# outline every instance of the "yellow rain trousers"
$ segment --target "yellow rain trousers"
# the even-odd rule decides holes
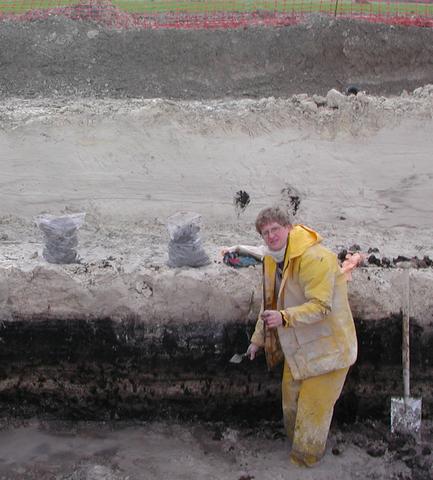
[[[291,461],[299,466],[311,466],[321,459],[325,451],[328,434],[332,418],[335,403],[340,395],[349,368],[341,369],[300,381],[294,380],[288,366],[285,361],[282,385],[282,400],[284,421],[287,434],[292,444]]]
[[[272,257],[264,256],[264,298],[274,297],[276,308],[283,316],[285,325],[277,328],[277,346],[280,350],[281,356],[276,352],[266,356],[267,359],[284,358],[284,372],[282,382],[282,403],[284,419],[288,435],[293,444],[291,458],[294,463],[310,466],[317,462],[323,455],[332,417],[334,405],[341,393],[349,367],[355,362],[357,354],[357,342],[355,328],[347,297],[347,281],[338,264],[336,255],[321,245],[321,238],[316,232],[302,225],[295,225],[289,233],[281,282],[278,293],[275,288],[276,263]],[[260,315],[251,341],[260,346],[265,346],[265,332]]]

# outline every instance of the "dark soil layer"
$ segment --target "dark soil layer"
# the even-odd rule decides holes
[[[180,99],[208,99],[230,97],[257,97],[270,96],[285,97],[297,93],[324,94],[333,87],[343,91],[352,83],[372,94],[399,94],[404,89],[410,90],[433,81],[433,29],[412,27],[400,27],[356,21],[313,17],[306,24],[277,28],[254,28],[230,30],[113,30],[91,22],[76,21],[60,17],[53,17],[48,19],[30,22],[0,21],[0,97],[16,96],[25,97],[80,96],[103,97],[164,97]]]
[[[237,365],[228,362],[233,353],[245,351],[248,343],[244,325],[192,324],[188,325],[148,326],[132,322],[116,323],[109,320],[89,321],[48,321],[32,319],[25,321],[3,322],[0,332],[0,416],[43,416],[73,419],[102,419],[197,418],[208,421],[236,421],[255,422],[259,419],[277,420],[281,417],[280,400],[280,371],[267,373],[263,356],[253,363],[247,360]],[[399,317],[376,322],[357,322],[360,347],[358,361],[351,371],[342,396],[336,408],[336,421],[347,422],[368,418],[389,421],[390,397],[402,395],[400,343],[401,334]],[[433,338],[414,325],[412,335],[413,352],[412,361],[412,394],[423,398],[424,416],[432,418],[433,402],[429,380],[432,374],[433,352],[431,348]]]

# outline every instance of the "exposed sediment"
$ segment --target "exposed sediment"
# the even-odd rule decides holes
[[[0,287],[1,353],[0,407],[3,415],[44,415],[91,419],[146,418],[171,415],[186,418],[254,420],[258,417],[270,419],[280,418],[279,371],[269,376],[262,359],[237,366],[227,363],[232,354],[246,349],[260,305],[260,267],[235,270],[221,263],[220,246],[261,241],[253,230],[253,217],[262,206],[277,202],[287,206],[296,221],[318,228],[326,244],[343,258],[345,250],[360,249],[368,254],[367,266],[356,271],[349,288],[360,344],[359,355],[337,407],[336,419],[346,421],[368,417],[388,419],[390,397],[402,393],[400,343],[404,267],[411,271],[412,363],[412,392],[424,400],[424,416],[431,417],[433,404],[428,383],[432,360],[431,355],[433,308],[429,292],[432,286],[431,206],[425,201],[431,189],[430,137],[432,89],[428,86],[410,94],[388,100],[369,96],[341,97],[340,107],[316,106],[321,100],[302,95],[285,100],[215,102],[119,101],[42,101],[8,100],[2,107],[0,142],[4,156],[1,215]],[[168,236],[165,223],[168,214],[180,209],[195,210],[203,216],[203,243],[213,262],[198,269],[171,269],[166,266]],[[62,214],[85,210],[87,219],[79,232],[80,263],[61,266],[48,264],[42,257],[42,236],[34,224],[34,216],[40,213]],[[238,207],[239,192],[250,201]],[[396,161],[404,153],[412,162]]]
[[[240,366],[228,363],[231,356],[246,349],[260,304],[260,269],[256,267],[238,270],[221,265],[192,269],[170,270],[166,267],[131,273],[114,272],[111,264],[79,274],[72,273],[77,266],[47,266],[24,271],[14,268],[1,268],[1,356],[0,405],[3,414],[50,415],[74,418],[150,418],[167,415],[185,418],[197,417],[209,420],[267,418],[279,418],[279,372],[268,374],[262,358],[252,363],[245,360]],[[352,370],[336,413],[337,419],[347,421],[368,417],[385,419],[389,413],[389,397],[401,393],[401,304],[404,269],[365,267],[356,271],[354,280],[350,284],[350,300],[356,321],[359,341],[359,358]],[[412,327],[412,395],[423,397],[425,418],[433,413],[433,402],[428,380],[432,374],[433,304],[427,293],[433,288],[433,269],[411,269]]]
[[[0,48],[2,68],[0,75],[0,96],[49,97],[60,95],[73,95],[104,98],[165,97],[181,99],[202,99],[279,96],[284,97],[297,93],[324,94],[331,88],[343,90],[354,83],[373,94],[400,94],[404,88],[410,90],[433,81],[433,68],[431,63],[433,31],[429,28],[403,27],[343,19],[313,16],[303,24],[279,28],[257,28],[214,30],[151,29],[139,31],[133,29],[117,30],[89,21],[78,22],[67,18],[53,16],[47,19],[28,22],[0,21]]]
[[[258,209],[276,202],[288,207],[296,222],[316,227],[336,254],[356,243],[370,253],[368,266],[357,270],[348,288],[359,337],[359,355],[337,407],[336,418],[345,421],[368,417],[388,419],[390,397],[402,393],[400,342],[404,265],[411,271],[412,394],[423,397],[425,417],[433,416],[433,400],[428,383],[432,372],[433,312],[431,259],[433,255],[432,163],[433,86],[431,58],[431,31],[317,18],[293,28],[203,32],[169,31],[114,31],[93,23],[58,18],[28,23],[0,22],[0,150],[2,171],[0,181],[0,414],[102,419],[149,418],[169,416],[248,420],[280,418],[279,372],[269,375],[262,360],[229,365],[231,354],[245,350],[260,306],[260,268],[234,270],[220,263],[218,251],[222,245],[259,242],[252,225]],[[178,210],[194,210],[203,216],[203,240],[214,263],[199,269],[169,269],[166,265],[166,217]],[[86,212],[86,221],[80,232],[80,264],[64,266],[48,265],[42,257],[41,237],[34,224],[35,215]],[[347,85],[358,83],[358,95],[344,95]],[[398,97],[374,97],[373,93],[396,93]],[[398,256],[417,260],[396,263]]]

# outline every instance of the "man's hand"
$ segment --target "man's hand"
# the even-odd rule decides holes
[[[261,347],[251,342],[246,352],[250,359],[250,360],[254,360],[257,354]]]
[[[276,328],[282,325],[283,324],[282,317],[280,312],[276,310],[266,310],[261,313],[261,318],[267,327],[273,329],[271,328]]]

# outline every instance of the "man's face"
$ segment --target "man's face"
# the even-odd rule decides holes
[[[283,226],[276,222],[272,222],[262,227],[261,231],[261,235],[269,249],[272,251],[278,251],[285,248],[289,231],[290,231],[291,225]]]

